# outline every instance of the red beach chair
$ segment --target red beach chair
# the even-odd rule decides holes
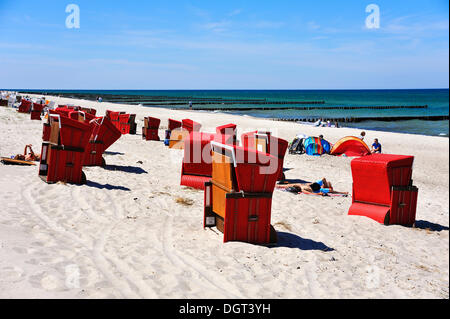
[[[200,130],[201,126],[202,125],[190,119],[183,119],[182,122],[182,126],[171,131],[171,133],[169,143],[169,148],[179,149],[183,149],[184,147],[184,141],[190,133],[195,131],[196,132]]]
[[[233,136],[229,135],[214,134],[199,132],[191,132],[188,137],[184,140],[184,156],[182,164],[181,177],[180,185],[194,188],[204,190],[206,182],[210,181],[212,174],[211,146],[209,142],[214,141],[227,144],[228,143],[233,144]]]
[[[58,107],[53,110],[49,110],[49,114],[59,114],[66,117],[69,117],[69,114],[74,111],[72,110],[74,109],[70,109],[66,107]]]
[[[119,115],[124,114],[126,113],[124,112],[118,112],[107,110],[106,113],[106,117],[110,119],[114,126],[121,131],[120,126],[119,119]]]
[[[44,104],[32,103],[31,110],[31,120],[41,120],[41,116],[42,110],[43,110],[45,106]]]
[[[417,187],[412,185],[412,168],[414,157],[410,156],[383,154],[373,154],[365,157],[353,159],[351,165],[353,180],[353,189],[352,204],[349,210],[348,214],[366,216],[386,225],[394,224],[407,225],[413,225],[415,221],[418,191]]]
[[[80,110],[88,114],[90,114],[94,116],[96,115],[96,110],[92,108],[89,108],[81,107]]]
[[[233,136],[233,143],[237,143],[237,130],[236,132],[237,126],[234,124],[230,123],[230,124],[223,125],[216,128],[216,131],[218,134],[227,135]]]
[[[216,226],[224,235],[223,241],[241,241],[259,244],[264,244],[276,242],[276,232],[270,224],[271,214],[272,194],[281,168],[277,163],[280,159],[269,154],[238,146],[221,144],[213,141],[211,145],[212,149],[212,176],[211,181],[205,184],[204,208],[204,227],[211,227]]]
[[[284,180],[285,176],[282,169],[285,155],[287,150],[288,144],[286,140],[275,137],[271,135],[271,132],[253,131],[241,135],[242,143],[245,148],[255,149],[259,152],[268,153],[277,157],[280,159],[279,164],[281,166],[280,175],[277,180]]]
[[[160,141],[160,139],[158,135],[158,131],[160,123],[160,119],[159,119],[152,117],[145,117],[144,120],[144,127],[142,127],[142,138],[146,140],[149,140]]]
[[[22,99],[21,103],[18,108],[18,112],[23,113],[30,113],[32,105],[32,102],[28,100],[24,99]]]
[[[136,134],[136,130],[137,124],[135,123],[135,119],[136,115],[134,114],[121,114],[118,116],[119,120],[119,128],[122,134]]]
[[[182,122],[182,128],[186,129],[189,132],[196,131],[200,131],[201,125],[201,124],[190,119],[183,119]]]
[[[84,166],[104,166],[106,165],[105,161],[103,157],[104,152],[115,142],[121,137],[121,133],[112,123],[107,117],[103,117],[99,118],[96,118],[90,121],[90,125],[93,127],[91,136],[88,144],[85,149],[84,156]]]
[[[57,114],[49,114],[47,127],[44,125],[43,141],[39,172],[39,176],[47,183],[54,183],[59,181],[77,184],[85,183],[86,178],[82,171],[84,152],[89,140],[92,130],[91,126],[82,122]]]
[[[168,128],[165,132],[165,136],[164,143],[166,146],[169,146],[169,142],[171,137],[171,133],[173,129],[174,130],[178,128],[181,128],[182,124],[181,121],[174,120],[169,118],[168,121]]]

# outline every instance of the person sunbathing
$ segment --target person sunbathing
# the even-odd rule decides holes
[[[14,158],[15,160],[32,161],[40,161],[40,155],[37,155],[33,152],[31,144],[27,144],[25,147],[23,155],[21,154],[17,154]],[[29,152],[27,155],[27,150],[29,147]]]
[[[291,183],[289,184],[277,185],[278,189],[279,188],[285,189],[291,192],[295,192],[299,193],[301,192],[305,193],[324,194],[322,195],[331,194],[335,194],[348,195],[348,192],[339,192],[334,190],[332,184],[324,178],[320,180],[313,183],[307,183],[309,182],[301,183]]]

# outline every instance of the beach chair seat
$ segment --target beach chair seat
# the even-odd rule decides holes
[[[160,119],[152,117],[145,117],[144,120],[144,125],[142,128],[142,138],[146,140],[149,140],[160,141],[158,134],[159,127],[160,123]]]
[[[206,182],[210,181],[212,174],[211,146],[209,142],[214,141],[222,143],[233,143],[233,136],[227,135],[208,133],[194,131],[189,134],[184,141],[184,155],[182,164],[180,185],[191,187],[197,189],[204,190]]]
[[[418,188],[412,185],[412,168],[414,157],[410,156],[386,154],[374,154],[363,157],[353,159],[351,163],[353,182],[353,189],[352,204],[347,214],[354,215],[366,216],[386,225],[398,224],[401,225],[413,225],[415,221],[418,191]]]
[[[241,241],[258,244],[268,244],[276,241],[276,233],[270,224],[271,214],[272,196],[280,169],[279,158],[266,153],[259,152],[255,150],[234,145],[223,144],[212,141],[212,176],[211,181],[205,184],[204,203],[204,227],[211,227],[216,226],[224,235],[223,241]]]
[[[41,120],[41,114],[45,106],[44,104],[32,103],[31,109],[30,114],[31,112],[31,120]]]
[[[84,152],[92,132],[91,126],[80,121],[57,114],[49,114],[47,125],[44,125],[44,131],[49,131],[43,134],[43,139],[39,171],[39,175],[41,179],[48,183],[65,182],[77,184],[84,183],[86,179],[82,169],[84,157]]]
[[[281,166],[280,173],[278,180],[284,180],[285,176],[283,172],[283,168],[284,158],[289,144],[286,140],[275,137],[270,132],[266,131],[252,131],[241,135],[241,139],[244,147],[246,148],[255,149],[260,152],[268,153],[277,157],[280,159],[279,164]]]
[[[106,165],[105,161],[103,157],[104,152],[115,142],[122,136],[121,132],[114,126],[110,119],[106,117],[102,117],[96,118],[90,121],[90,125],[92,126],[92,133],[90,137],[89,142],[85,148],[84,157],[84,166],[104,166]]]

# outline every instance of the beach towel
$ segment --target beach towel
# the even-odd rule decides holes
[[[1,157],[1,162],[6,165],[26,165],[30,166],[32,165],[36,165],[35,163],[31,161],[17,160],[10,158],[5,157]]]

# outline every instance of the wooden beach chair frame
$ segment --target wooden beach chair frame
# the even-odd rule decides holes
[[[224,234],[223,241],[241,241],[258,244],[268,244],[276,242],[276,232],[270,223],[271,215],[272,196],[279,170],[265,176],[259,173],[261,168],[265,164],[245,162],[245,154],[243,162],[239,162],[235,154],[238,147],[241,152],[254,151],[236,146],[223,144],[211,141],[212,153],[212,177],[210,182],[205,183],[204,204],[204,227],[215,227]],[[260,156],[270,159],[271,155],[258,152]]]

